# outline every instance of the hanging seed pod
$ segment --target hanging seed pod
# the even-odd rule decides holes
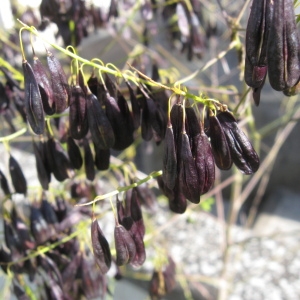
[[[107,73],[105,73],[104,77],[105,85],[107,89],[107,91],[110,95],[112,97],[116,99],[117,95],[117,89],[115,84]]]
[[[299,39],[294,8],[294,0],[278,0],[273,2],[274,7],[273,20],[271,25],[269,34],[271,38],[268,41],[268,51],[267,49],[269,76],[269,80],[271,85],[275,90],[282,91],[295,85],[296,85],[299,80],[300,74],[299,47]]]
[[[80,169],[83,163],[83,161],[79,146],[78,146],[74,140],[71,136],[68,136],[67,139],[67,152],[71,163],[73,167],[74,168],[78,170]]]
[[[40,210],[44,218],[49,225],[54,225],[52,226],[57,227],[58,223],[58,221],[57,216],[53,207],[48,201],[45,197],[45,195],[44,194],[42,201],[41,200],[41,205]]]
[[[198,176],[199,184],[201,188],[201,195],[207,193],[212,187],[214,183],[215,179],[215,163],[210,144],[208,139],[201,125],[201,134],[197,135],[193,140],[193,156],[195,160],[196,167]]]
[[[69,131],[72,138],[79,140],[79,139],[83,139],[86,135],[89,129],[88,125],[87,110],[87,103],[85,95],[82,89],[79,85],[76,85],[71,87],[70,107],[69,118]]]
[[[64,198],[62,197],[56,196],[55,199],[56,207],[54,208],[58,221],[58,222],[62,222],[65,218],[67,214],[67,206]]]
[[[98,95],[98,83],[99,85],[98,79],[95,75],[93,71],[91,75],[90,76],[90,77],[87,82],[89,88],[92,93],[96,96]]]
[[[34,72],[32,68],[28,62],[25,59],[22,64],[24,76],[25,88],[25,105],[26,117],[32,129],[35,134],[43,134],[45,126],[44,115],[42,100],[38,84],[36,80]]]
[[[75,278],[81,263],[81,256],[78,254],[76,254],[65,267],[63,270],[61,274],[63,285],[64,292],[65,291],[70,292],[72,287],[72,285],[75,280]]]
[[[110,161],[110,149],[101,149],[97,148],[96,144],[94,144],[95,156],[95,158],[94,163],[98,171],[108,170],[109,169]]]
[[[49,79],[45,68],[37,56],[34,56],[33,61],[33,69],[35,76],[39,89],[43,105],[44,112],[48,115],[53,115],[55,111],[55,106],[53,93],[52,89],[51,82]]]
[[[222,170],[228,170],[231,168],[232,164],[232,159],[231,157],[229,148],[226,137],[218,119],[214,116],[212,112],[211,112],[209,116],[209,129],[211,142],[212,152],[214,156],[215,162],[218,168]]]
[[[251,144],[249,140],[244,133],[239,127],[233,115],[228,111],[222,111],[216,115],[223,129],[224,133],[226,137],[232,159],[235,165],[245,174],[249,175],[257,171],[259,167],[259,158],[256,152]]]
[[[195,162],[190,148],[189,139],[186,133],[182,133],[181,142],[181,146],[178,161],[180,163],[179,180],[180,188],[183,194],[187,199],[196,204],[200,202],[201,187],[199,183],[198,175]]]
[[[139,128],[141,121],[141,110],[135,93],[130,83],[126,80],[125,82],[129,91],[131,106],[132,114],[133,118],[134,128],[135,130]]]
[[[126,215],[124,205],[123,207],[123,202],[119,201],[118,196],[116,196],[116,202],[117,210],[118,222],[119,224],[123,224],[123,220]]]
[[[44,149],[43,145],[41,143],[38,147],[34,141],[33,142],[33,146],[36,162],[36,166],[38,178],[41,185],[44,190],[48,190],[50,181],[51,179],[51,175],[46,168],[44,163],[44,159],[45,153],[42,153]]]
[[[140,201],[139,202],[139,197],[138,192],[136,188],[133,188],[132,190],[130,204],[130,215],[135,223],[136,223],[138,231],[139,231],[142,237],[145,235],[145,227],[144,223],[143,218]]]
[[[96,261],[96,262],[100,269],[101,273],[102,274],[103,274],[107,273],[110,268],[111,264],[111,254],[108,242],[107,241],[103,234],[102,230],[101,230],[99,225],[97,219],[93,219],[92,221],[91,230],[91,235],[93,251]]]
[[[25,177],[21,168],[19,164],[12,155],[10,155],[9,160],[9,168],[10,174],[15,191],[17,193],[25,194],[26,196],[27,190],[27,183]]]
[[[157,204],[157,199],[155,194],[151,188],[149,188],[148,184],[144,184],[139,186],[138,186],[135,188],[137,191],[140,202],[142,206],[146,207],[147,210],[151,213],[155,213],[158,207]]]
[[[84,94],[85,96],[87,91],[85,84],[84,75],[82,69],[83,68],[79,68],[78,72],[77,77],[78,84],[82,90],[82,91]]]
[[[73,177],[74,173],[70,162],[67,157],[65,152],[59,142],[55,139],[51,137],[51,138],[48,139],[47,144],[47,151],[46,153],[48,162],[51,163],[51,171],[52,171],[55,178],[60,182],[65,180],[66,179]]]
[[[267,50],[270,31],[270,27],[272,22],[273,12],[273,3],[268,0],[260,1],[254,0],[251,7],[251,10],[247,25],[246,32],[246,42],[245,49],[246,47],[245,60],[245,82],[257,92],[261,90],[264,84],[267,73],[268,68],[267,55]],[[260,104],[256,96],[256,105]]]
[[[3,221],[3,225],[4,237],[5,243],[7,247],[11,252],[12,254],[12,258],[14,259],[18,256],[20,255],[20,251],[24,252],[23,251],[23,249],[21,249],[21,244],[18,236],[11,222],[5,219]]]
[[[15,208],[14,208],[12,212],[12,220],[14,229],[18,237],[19,244],[22,251],[25,251],[29,249],[34,249],[36,245],[35,244],[32,239],[28,228],[24,221],[18,216],[16,211]]]
[[[60,63],[56,57],[51,52],[47,50],[47,61],[51,79],[53,93],[54,97],[55,107],[55,112],[59,114],[60,113],[61,113],[67,108],[68,104],[71,94],[70,88],[68,82],[67,77]]]
[[[114,231],[115,244],[116,250],[116,264],[119,266],[129,263],[132,261],[136,254],[136,247],[134,242],[130,234],[122,225],[118,224],[116,224]]]
[[[183,108],[181,104],[177,104],[173,105],[170,113],[170,117],[173,130],[174,140],[176,148],[176,150],[179,144],[180,146],[180,141],[183,124]]]
[[[7,179],[6,178],[2,171],[0,169],[0,186],[5,196],[9,196],[11,194],[10,189],[8,185]]]
[[[87,98],[87,109],[88,121],[89,127],[94,145],[99,149],[108,149],[113,146],[115,142],[115,138],[113,130],[111,124],[99,102],[96,96],[88,91]]]
[[[83,140],[84,156],[84,163],[86,178],[91,181],[93,181],[95,177],[95,172],[93,155],[89,144],[86,138]]]
[[[191,149],[193,144],[193,139],[200,134],[201,130],[200,128],[200,124],[195,111],[193,107],[189,106],[190,105],[188,101],[187,99],[185,107],[186,116],[186,120],[185,124],[186,132],[189,138]]]
[[[166,290],[164,276],[162,271],[161,270],[159,271],[154,271],[152,275],[152,277],[149,284],[149,292],[151,299],[159,299],[164,296],[166,295]]]
[[[46,221],[43,217],[41,211],[37,208],[31,205],[30,210],[30,227],[31,233],[35,240],[37,245],[40,245],[46,242],[50,237],[49,227],[48,226]]]

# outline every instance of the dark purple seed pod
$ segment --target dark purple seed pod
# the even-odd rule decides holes
[[[270,27],[270,37],[268,41],[267,55],[269,75],[269,80],[272,87],[273,88],[278,91],[282,91],[295,85],[296,85],[299,80],[300,74],[299,47],[299,35],[297,27],[293,0],[278,0],[271,3],[274,5],[273,20]]]
[[[108,170],[110,165],[110,149],[99,149],[94,143],[95,157],[94,163],[97,169],[97,170],[101,171]]]
[[[201,127],[201,134],[197,135],[193,140],[193,146],[192,151],[195,162],[198,175],[199,183],[200,188],[201,186],[201,195],[207,193],[212,187],[214,183],[215,179],[215,163],[214,158],[210,144],[208,138]]]
[[[115,141],[115,137],[114,132],[112,126],[101,105],[96,96],[88,91],[87,98],[87,111],[89,127],[94,145],[99,149],[109,149],[114,145]]]
[[[89,130],[87,112],[87,103],[85,94],[82,89],[79,85],[76,85],[71,87],[70,107],[69,116],[69,130],[71,137],[78,140],[84,138]]]
[[[111,95],[109,96],[113,97],[115,100],[117,96],[117,89],[115,84],[107,73],[106,72],[104,76],[105,84],[105,85],[107,89],[107,92]]]
[[[19,254],[20,251],[24,251],[21,248],[21,244],[19,238],[15,229],[13,226],[12,222],[9,221],[5,219],[3,221],[3,225],[4,237],[5,243],[7,247],[11,252],[13,256],[17,254]]]
[[[149,188],[148,184],[144,184],[146,185],[141,185],[136,187],[136,189],[138,193],[139,199],[141,203],[148,211],[152,213],[156,212],[157,208],[157,199],[155,194],[153,190]]]
[[[81,88],[84,94],[85,95],[86,95],[87,89],[85,85],[84,75],[82,69],[83,68],[79,68],[77,76],[77,80],[78,84]]]
[[[55,112],[55,108],[54,97],[51,82],[49,79],[45,68],[37,56],[34,56],[33,61],[33,69],[37,83],[38,83],[39,89],[40,92],[43,105],[44,111],[47,115],[53,115]]]
[[[122,225],[118,224],[116,224],[114,231],[115,244],[116,252],[116,264],[119,266],[129,263],[135,258],[136,254],[136,247],[135,243],[130,234]]]
[[[78,254],[77,253],[64,268],[61,273],[63,284],[64,290],[68,292],[70,292],[72,287],[73,282],[75,281],[76,275],[80,266],[81,262],[81,256]]]
[[[31,206],[30,209],[30,227],[31,233],[35,240],[37,245],[40,245],[46,242],[50,237],[50,233],[48,225],[41,212],[37,207]]]
[[[143,237],[140,232],[138,228],[136,223],[133,223],[132,228],[131,226],[130,233],[132,238],[135,244],[136,248],[136,253],[135,257],[130,261],[131,265],[135,267],[139,267],[142,266],[146,259],[146,253],[144,244]]]
[[[115,0],[111,0],[109,10],[107,17],[107,23],[112,17],[114,18],[118,18],[119,14],[118,7],[118,1]]]
[[[178,162],[180,165],[179,176],[179,180],[180,188],[184,196],[189,200],[194,203],[199,203],[200,201],[201,187],[199,183],[198,175],[194,158],[193,158],[189,142],[189,139],[186,133],[182,133],[181,139],[181,143],[180,152],[178,156]]]
[[[5,196],[9,196],[11,194],[9,186],[6,178],[2,171],[0,169],[0,186]]]
[[[51,171],[52,171],[55,178],[60,182],[72,177],[74,174],[74,170],[73,170],[70,162],[64,150],[61,145],[57,140],[53,138],[49,138],[47,142],[47,151],[46,153],[48,162],[53,164],[51,166]]]
[[[246,47],[245,60],[245,80],[247,84],[254,89],[262,88],[264,84],[267,73],[268,68],[267,55],[267,50],[270,31],[270,27],[272,23],[273,13],[273,3],[267,0],[261,1],[254,0],[252,3],[251,10],[247,25],[246,32],[246,42],[245,49]],[[256,105],[258,105],[259,101],[255,101]]]
[[[176,148],[176,150],[179,144],[180,146],[180,141],[183,124],[183,108],[181,104],[176,104],[172,106],[170,114],[170,117],[173,130],[174,140]]]
[[[131,107],[133,119],[134,128],[135,130],[139,128],[141,124],[141,109],[139,104],[135,93],[132,87],[128,81],[126,81],[126,84],[129,92]]]
[[[136,223],[138,230],[143,238],[144,234],[145,236],[145,227],[143,219],[142,211],[141,206],[139,199],[139,195],[137,189],[133,187],[131,195],[130,208],[130,215],[135,223]]]
[[[101,273],[102,274],[103,274],[107,273],[110,268],[111,264],[111,254],[109,245],[98,223],[97,219],[93,219],[92,222],[91,228],[91,232],[92,246],[94,255],[96,262],[100,269]]]
[[[46,168],[44,161],[45,154],[41,152],[44,150],[43,144],[42,146],[40,143],[39,147],[33,140],[33,146],[36,162],[36,166],[38,178],[41,185],[44,190],[48,190],[51,177],[50,173]]]
[[[249,175],[257,171],[260,163],[259,158],[257,154],[249,140],[241,129],[239,128],[235,118],[229,111],[223,111],[218,113],[217,117],[224,131],[230,151],[231,156],[234,163],[243,173]]]
[[[62,197],[57,196],[56,195],[55,200],[56,205],[54,209],[57,217],[58,221],[61,222],[63,221],[67,214],[67,206],[64,198]]]
[[[10,155],[9,160],[9,170],[13,185],[16,193],[26,194],[27,192],[27,183],[25,177],[21,168],[19,164],[12,155]]]
[[[89,140],[85,139],[83,140],[84,156],[84,165],[86,177],[88,180],[93,181],[95,177],[95,172],[93,155],[88,141]]]
[[[78,146],[74,140],[71,136],[68,136],[67,139],[67,153],[73,168],[79,170],[81,167],[83,163],[83,161],[79,146]]]
[[[42,201],[41,200],[41,205],[40,210],[44,218],[49,225],[52,225],[57,226],[58,222],[57,216],[55,212],[54,208],[45,197],[45,195],[44,194]]]
[[[163,179],[167,187],[172,190],[174,188],[176,180],[177,174],[177,159],[175,143],[174,137],[173,130],[172,126],[168,126],[166,131],[165,138],[165,143],[163,161]]]
[[[95,75],[93,71],[89,78],[87,82],[89,88],[92,93],[96,96],[98,95],[98,86],[99,84],[98,79]]]
[[[43,107],[42,100],[38,84],[36,80],[34,72],[32,68],[28,62],[25,59],[22,64],[24,76],[25,88],[25,106],[26,116],[31,128],[35,134],[43,134],[45,129],[44,112]]]
[[[209,116],[209,128],[212,151],[215,161],[217,167],[222,170],[229,170],[232,166],[232,159],[230,154],[230,150],[228,145],[227,140],[222,127],[217,117],[211,113]]]
[[[118,221],[121,224],[123,224],[123,220],[126,215],[124,205],[123,207],[123,202],[118,199],[118,195],[116,198],[117,213]]]
[[[7,264],[11,262],[12,260],[11,253],[5,249],[4,249],[2,245],[0,248],[0,265],[3,271],[7,274],[7,270],[8,268]]]
[[[53,93],[54,97],[55,107],[55,112],[57,113],[61,113],[67,108],[68,104],[71,94],[70,86],[69,86],[67,77],[63,69],[61,64],[55,56],[51,52],[47,50],[47,61],[51,80]]]

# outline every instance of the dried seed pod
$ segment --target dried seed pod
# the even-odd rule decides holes
[[[97,219],[93,219],[92,221],[91,230],[91,235],[93,251],[96,261],[96,262],[99,267],[102,274],[103,274],[107,273],[110,268],[111,264],[111,254],[108,242],[104,236],[102,231],[98,223]]]
[[[104,76],[105,84],[105,85],[107,89],[106,93],[107,92],[109,93],[111,97],[116,98],[117,96],[117,89],[115,84],[107,73],[106,72]]]
[[[196,136],[193,141],[193,155],[195,159],[196,168],[198,173],[199,185],[201,188],[201,194],[207,193],[212,187],[214,183],[215,179],[215,165],[214,158],[209,141],[206,135],[202,129],[200,134]]]
[[[270,29],[272,21],[273,13],[273,3],[268,0],[254,0],[251,7],[251,10],[247,25],[246,32],[246,39],[245,72],[245,80],[247,84],[251,87],[255,89],[262,88],[267,74],[268,65],[267,60],[267,51]],[[259,102],[254,102],[258,105]]]
[[[217,117],[212,114],[214,113],[210,113],[209,118],[209,129],[211,142],[212,152],[214,156],[216,166],[220,169],[223,170],[227,170],[231,168],[232,164],[232,160],[227,140],[222,127]]]
[[[37,207],[31,206],[30,209],[30,229],[32,234],[38,246],[44,243],[50,238],[50,234],[48,225],[41,212]]]
[[[51,82],[49,79],[45,68],[37,56],[34,56],[33,61],[33,69],[37,83],[38,83],[39,89],[41,96],[42,101],[44,110],[47,115],[53,115],[55,111],[55,107],[53,91],[52,89]]]
[[[123,220],[126,215],[124,205],[123,207],[123,202],[119,201],[118,196],[116,196],[117,211],[118,221],[121,224],[123,224]]]
[[[20,240],[15,229],[14,228],[12,222],[9,221],[5,219],[3,221],[3,225],[4,237],[5,243],[7,247],[11,252],[12,254],[12,258],[14,259],[17,257],[14,257],[20,255],[20,251],[24,252],[23,251],[23,249],[21,249],[21,245]]]
[[[174,188],[177,175],[177,160],[175,143],[172,125],[170,127],[168,126],[166,131],[165,140],[165,144],[163,162],[163,179],[165,183],[166,186],[171,190]]]
[[[51,52],[47,50],[47,61],[51,79],[53,93],[54,97],[55,107],[55,112],[57,113],[61,113],[67,108],[68,104],[71,94],[70,88],[68,82],[67,77],[60,63],[56,57]]]
[[[93,155],[89,144],[86,138],[83,140],[84,154],[84,165],[86,177],[88,180],[93,181],[95,177],[95,172]]]
[[[62,272],[61,274],[63,283],[64,291],[70,292],[71,290],[72,285],[74,281],[79,268],[81,263],[81,256],[78,254],[76,254],[65,267]]]
[[[32,68],[28,62],[25,59],[22,64],[24,76],[25,88],[25,106],[26,116],[29,123],[32,129],[35,134],[43,134],[45,126],[44,115],[42,100],[38,84],[36,80],[34,72]]]
[[[110,149],[99,149],[94,143],[95,157],[94,163],[98,171],[108,170],[109,169],[110,161]]]
[[[27,183],[25,177],[21,168],[19,164],[12,155],[10,155],[9,160],[9,168],[10,174],[15,191],[17,193],[25,194],[26,196],[27,190]]]
[[[11,194],[9,186],[6,178],[2,171],[0,169],[0,186],[5,196],[9,196]]]
[[[12,261],[11,253],[5,249],[4,249],[2,245],[0,248],[0,265],[3,271],[7,274],[8,265],[6,265]]]
[[[58,222],[57,216],[55,211],[54,208],[45,197],[45,194],[42,200],[40,210],[44,218],[49,225],[52,225],[57,226]]]
[[[49,138],[47,142],[47,148],[46,153],[48,162],[51,163],[51,170],[53,174],[58,181],[63,181],[68,178],[71,178],[74,174],[71,164],[65,152],[60,144],[57,140],[53,138]]]
[[[114,231],[115,244],[116,250],[116,264],[119,266],[129,263],[132,261],[136,254],[136,248],[135,243],[132,238],[130,234],[125,228],[125,227],[119,224],[116,224]]]
[[[136,223],[138,230],[143,237],[145,234],[145,227],[144,223],[143,218],[140,201],[139,202],[139,197],[138,192],[136,188],[133,188],[132,190],[130,204],[130,215],[135,223]]]
[[[249,140],[244,133],[239,127],[233,115],[228,111],[223,111],[218,113],[217,117],[223,129],[224,133],[226,137],[232,159],[235,165],[244,173],[248,175],[256,172],[259,167],[259,158],[256,152],[251,144]]]
[[[293,0],[278,0],[273,2],[274,7],[273,20],[271,25],[269,34],[271,38],[268,41],[268,52],[267,54],[268,58],[269,80],[272,87],[276,90],[281,91],[294,86],[299,81],[300,73],[299,48],[299,38],[294,9],[294,4]]]
[[[78,170],[80,169],[83,163],[83,161],[79,146],[78,146],[74,140],[71,136],[68,136],[67,139],[67,152],[71,163],[73,167],[74,168]]]
[[[189,139],[186,133],[182,133],[181,139],[181,143],[180,152],[178,156],[178,163],[180,163],[179,178],[180,189],[185,197],[189,200],[194,203],[199,203],[200,201],[201,187],[199,183],[198,175],[194,158],[193,158],[189,142]]]
[[[154,213],[156,212],[157,208],[157,199],[155,194],[152,189],[149,188],[148,184],[137,186],[135,189],[137,190],[139,199],[142,205],[147,208],[149,212]]]
[[[85,137],[88,131],[89,127],[88,128],[87,108],[87,104],[85,95],[82,89],[79,85],[76,85],[71,87],[70,107],[69,118],[69,131],[72,138],[77,139],[81,139]]]
[[[56,207],[54,208],[58,221],[61,222],[63,221],[67,214],[67,206],[64,198],[62,197],[57,196],[55,197]]]
[[[48,171],[45,165],[44,161],[45,157],[45,153],[43,153],[44,149],[43,145],[42,144],[36,145],[35,141],[34,143],[33,141],[33,146],[36,162],[36,166],[38,178],[41,185],[44,190],[48,190],[50,181],[51,179],[51,175]]]
[[[181,104],[177,104],[173,105],[170,113],[170,117],[173,130],[174,140],[176,148],[176,150],[179,144],[180,146],[180,141],[183,124],[183,108]]]
[[[91,75],[90,76],[90,77],[87,82],[89,88],[92,93],[96,96],[97,96],[98,92],[98,86],[99,84],[98,79],[95,75],[93,71]]]
[[[114,145],[115,141],[115,136],[111,124],[99,102],[96,96],[88,91],[87,98],[87,111],[89,127],[94,145],[99,149],[109,149]]]

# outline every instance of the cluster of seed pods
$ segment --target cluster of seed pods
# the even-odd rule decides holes
[[[177,213],[183,213],[186,209],[188,200],[196,204],[200,202],[200,196],[208,192],[214,184],[215,178],[215,165],[222,170],[229,170],[234,163],[241,172],[249,175],[257,171],[259,164],[259,157],[244,132],[240,129],[236,120],[232,114],[228,110],[226,106],[221,106],[216,114],[210,109],[208,116],[208,125],[206,129],[198,119],[195,110],[189,104],[185,105],[180,100],[172,106],[165,139],[165,145],[163,163],[163,173],[162,177],[158,178],[158,183],[162,191],[168,197],[170,209]]]
[[[87,299],[104,298],[107,290],[107,283],[105,278],[97,269],[93,255],[88,249],[82,250],[79,239],[75,236],[65,241],[62,241],[74,233],[74,226],[80,221],[84,220],[87,212],[76,208],[72,208],[68,201],[61,196],[56,196],[54,203],[48,200],[44,193],[40,201],[30,204],[24,198],[20,205],[8,199],[5,203],[5,211],[3,223],[4,233],[4,242],[0,248],[0,260],[2,269],[6,274],[13,272],[12,290],[18,299],[26,300],[30,298],[25,290],[25,285],[33,283],[37,286],[36,297],[40,299],[82,299],[83,295]],[[38,252],[40,248],[49,249],[45,252]],[[31,255],[33,253],[38,255]]]
[[[250,15],[248,21],[246,32],[245,82],[253,89],[253,97],[256,105],[259,105],[260,99],[260,94],[265,82],[266,77],[268,72],[269,81],[272,88],[278,91],[282,91],[287,96],[296,95],[299,91],[300,65],[300,54],[299,33],[297,27],[293,0],[276,0],[272,1],[266,0],[253,0]]]

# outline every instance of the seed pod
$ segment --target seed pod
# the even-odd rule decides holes
[[[97,96],[98,92],[98,85],[99,83],[97,78],[94,73],[93,71],[90,77],[87,82],[89,88],[92,93],[96,96]]]
[[[98,100],[96,96],[88,91],[87,98],[87,111],[89,127],[94,145],[99,149],[108,149],[113,146],[115,142],[115,138],[113,130],[110,122],[107,117]]]
[[[46,221],[43,217],[40,210],[37,208],[31,205],[30,210],[30,229],[32,234],[38,246],[44,243],[50,238],[50,234],[48,226]]]
[[[134,242],[129,232],[122,225],[118,224],[115,226],[114,233],[116,252],[116,264],[119,266],[129,263],[132,261],[136,254],[136,247]]]
[[[105,85],[107,89],[106,93],[107,92],[109,93],[111,97],[116,98],[117,96],[117,89],[115,84],[107,73],[106,72],[104,76],[105,84]]]
[[[66,74],[65,73],[60,63],[56,57],[51,52],[47,50],[47,61],[51,79],[53,93],[54,97],[55,107],[55,112],[57,113],[61,113],[67,108],[71,93]]]
[[[0,265],[3,271],[7,274],[8,265],[6,265],[12,261],[11,253],[5,249],[4,249],[2,245],[0,248]]]
[[[40,210],[44,218],[49,225],[54,225],[55,227],[58,223],[58,221],[57,216],[53,207],[48,201],[45,197],[45,194],[42,200]]]
[[[10,155],[9,160],[9,168],[10,174],[15,191],[17,193],[25,194],[26,196],[27,190],[27,183],[25,177],[21,168],[19,164],[12,155]]]
[[[248,175],[256,172],[259,166],[259,158],[256,152],[251,144],[249,140],[244,133],[239,127],[233,115],[228,111],[223,111],[216,115],[222,127],[227,140],[227,143],[229,147],[231,156],[234,163],[243,173]]]
[[[53,138],[49,138],[47,142],[47,151],[46,153],[48,162],[51,163],[51,170],[56,179],[61,182],[68,178],[71,178],[74,174],[71,164],[67,157],[65,152],[60,144],[57,140]]]
[[[211,113],[209,116],[209,129],[211,142],[212,152],[214,156],[215,162],[217,167],[222,170],[227,170],[231,168],[232,164],[232,159],[231,157],[229,148],[226,137],[218,119]]]
[[[56,207],[54,209],[59,223],[63,221],[67,214],[67,206],[64,198],[57,196],[55,197]]]
[[[133,119],[134,129],[138,129],[140,127],[141,121],[141,109],[137,99],[134,91],[129,82],[126,80],[125,82],[127,86],[129,92],[131,107]]]
[[[193,138],[194,138],[199,135],[201,131],[199,123],[197,116],[193,107],[186,105],[189,105],[189,103],[186,103],[185,109],[186,115],[186,122],[185,126],[187,135],[188,135],[191,147],[192,147],[193,143]]]
[[[268,41],[268,58],[269,80],[272,87],[276,90],[280,91],[294,86],[299,80],[300,72],[299,49],[299,38],[294,9],[294,2],[291,0],[278,0],[274,2],[274,6],[273,21],[270,28],[270,38]]]
[[[95,172],[93,156],[90,146],[86,138],[83,140],[84,154],[84,165],[85,169],[86,177],[88,180],[93,181],[95,177]]]
[[[34,72],[29,63],[25,59],[22,64],[24,76],[25,86],[25,106],[26,116],[29,123],[32,129],[35,134],[43,134],[45,126],[43,106],[38,84],[35,77]]]
[[[94,144],[95,154],[95,158],[94,163],[98,171],[108,170],[109,169],[110,161],[110,149],[101,149],[97,148],[96,144]]]
[[[188,137],[186,133],[182,133],[181,142],[180,152],[178,158],[178,163],[180,163],[179,180],[180,188],[184,196],[189,200],[194,203],[199,203],[200,201],[201,188],[199,184],[198,174],[193,156],[191,151]]]
[[[80,169],[83,163],[82,155],[78,146],[74,140],[71,136],[68,136],[67,139],[67,152],[71,163],[73,167],[74,168],[78,170]]]
[[[148,211],[152,213],[155,213],[158,207],[157,206],[157,201],[156,196],[152,189],[149,188],[148,184],[138,186],[135,188],[137,191],[139,199],[142,205],[147,208]]]
[[[69,118],[69,123],[70,129],[69,127],[71,137],[75,139],[81,139],[85,137],[88,131],[89,127],[88,128],[87,108],[87,104],[85,95],[82,89],[79,85],[76,85],[71,87],[70,107]]]
[[[38,83],[39,89],[40,92],[44,110],[47,115],[51,115],[54,114],[55,110],[55,106],[53,93],[52,89],[51,82],[49,79],[46,71],[45,68],[37,56],[34,56],[33,61],[33,69],[37,83]]]
[[[103,234],[102,230],[101,230],[99,225],[97,219],[93,219],[92,221],[91,230],[91,235],[93,251],[96,261],[96,262],[100,269],[101,273],[102,274],[103,274],[107,273],[110,268],[111,264],[111,254],[108,242],[107,241]]]
[[[8,185],[7,179],[6,178],[2,171],[0,169],[0,186],[5,196],[9,196],[11,194],[10,189]]]
[[[149,284],[149,292],[151,299],[159,299],[164,296],[166,295],[166,290],[164,276],[162,271],[161,270],[159,271],[154,271],[152,275],[152,277]]]
[[[209,140],[201,127],[201,134],[197,135],[193,140],[193,156],[195,160],[196,167],[199,181],[199,185],[201,188],[201,195],[207,193],[212,187],[214,183],[215,179],[215,164],[214,159],[210,145]]]
[[[173,105],[170,113],[170,117],[173,130],[174,140],[176,148],[176,150],[179,144],[180,146],[180,141],[183,124],[183,108],[181,104],[177,104]]]
[[[273,3],[268,0],[254,0],[252,4],[251,11],[248,21],[246,31],[246,44],[245,67],[245,80],[247,84],[251,87],[256,89],[260,87],[262,88],[264,84],[265,78],[267,74],[268,65],[267,58],[267,51],[271,22],[272,24],[273,12]]]
[[[136,223],[138,231],[139,231],[142,237],[145,235],[145,227],[144,223],[143,218],[140,201],[139,200],[138,192],[136,188],[133,188],[132,190],[130,204],[130,215],[135,223]]]
[[[44,159],[45,153],[41,153],[44,151],[44,148],[42,144],[41,143],[38,147],[35,142],[33,142],[33,146],[36,162],[36,166],[38,178],[41,185],[44,190],[48,190],[51,177],[50,173],[46,168],[44,163]]]

